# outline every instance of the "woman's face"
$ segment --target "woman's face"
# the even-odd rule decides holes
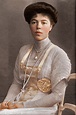
[[[38,40],[42,40],[48,37],[50,30],[51,32],[52,26],[52,25],[48,16],[42,14],[38,14],[32,18],[30,22],[30,27],[32,34],[34,38],[34,39]]]

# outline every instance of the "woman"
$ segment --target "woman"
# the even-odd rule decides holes
[[[51,38],[49,40],[49,33],[57,22],[57,14],[58,14],[55,8],[51,5],[47,3],[43,2],[39,2],[31,4],[25,8],[24,13],[25,20],[28,22],[30,29],[34,39],[34,44],[25,45],[20,49],[19,54],[16,61],[14,72],[14,80],[3,103],[1,103],[1,108],[18,108],[25,107],[23,108],[42,107],[51,107],[53,110],[55,115],[57,110],[58,105],[61,101],[65,92],[67,84],[67,80],[70,74],[71,70],[71,64],[69,59],[64,50],[59,47],[53,44],[50,40]]]

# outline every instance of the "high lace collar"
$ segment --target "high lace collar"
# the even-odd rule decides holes
[[[35,40],[34,47],[36,51],[41,51],[47,46],[51,44],[51,42],[49,38],[46,38],[40,41]]]

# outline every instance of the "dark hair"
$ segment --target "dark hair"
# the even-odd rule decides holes
[[[55,8],[51,5],[47,3],[43,2],[37,2],[32,4],[31,4],[27,6],[24,10],[24,16],[26,21],[30,24],[30,19],[31,21],[32,17],[38,13],[42,13],[48,16],[49,16],[50,20],[54,21],[53,22],[53,24],[54,26],[56,22],[57,24],[57,15],[58,13]]]

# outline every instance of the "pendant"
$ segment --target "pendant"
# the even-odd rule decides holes
[[[35,56],[35,60],[39,59],[37,58],[39,57]]]

